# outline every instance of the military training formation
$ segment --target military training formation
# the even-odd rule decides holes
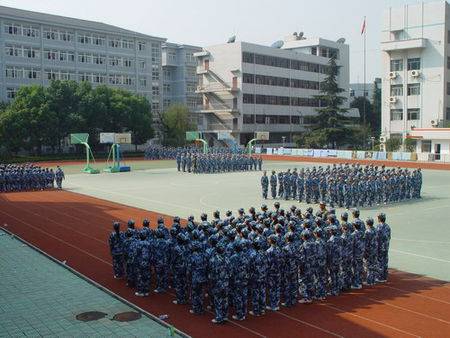
[[[359,207],[368,207],[413,199],[421,199],[422,179],[421,169],[410,171],[405,168],[395,168],[389,169],[384,166],[352,164],[334,164],[325,168],[321,166],[297,170],[296,168],[281,172],[272,171],[270,178],[265,171],[260,181],[263,198],[267,199],[269,194],[269,186],[272,199],[296,200],[308,203],[325,203],[332,207],[336,206],[348,208]]]
[[[219,211],[213,212],[213,219],[209,222],[206,214],[202,214],[199,223],[191,215],[184,226],[179,218],[175,217],[171,226],[167,227],[163,218],[158,219],[156,229],[151,229],[149,220],[144,220],[142,228],[138,229],[133,220],[128,221],[127,229],[122,231],[120,222],[113,222],[113,231],[109,237],[109,246],[112,257],[114,278],[125,279],[128,287],[135,288],[135,295],[141,297],[149,296],[153,281],[155,286],[154,293],[162,293],[173,287],[175,294],[174,304],[190,304],[190,313],[201,316],[208,308],[214,311],[213,323],[225,323],[231,312],[233,320],[245,320],[247,315],[260,316],[269,311],[278,311],[281,306],[292,307],[299,303],[308,303],[325,300],[327,296],[336,296],[346,291],[385,282],[388,277],[388,255],[391,232],[384,213],[378,214],[376,222],[371,217],[361,221],[359,209],[352,209],[351,218],[346,211],[337,218],[335,209],[321,205],[317,213],[309,206],[304,213],[294,205],[287,212],[281,208],[279,202],[275,202],[273,211],[264,204],[259,212],[252,207],[246,212],[241,207],[235,217],[230,210],[223,219]]]
[[[55,171],[52,169],[44,168],[31,164],[0,164],[0,192],[13,192],[24,191],[41,190],[54,188],[55,182],[58,189],[62,189],[62,182],[65,178],[63,170],[58,165]]]

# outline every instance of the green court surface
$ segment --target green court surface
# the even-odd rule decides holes
[[[132,171],[135,170],[157,169],[166,168],[170,168],[174,166],[174,162],[166,160],[155,161],[133,160],[125,160],[121,162],[121,165],[126,165],[131,166]],[[66,175],[69,174],[74,174],[81,173],[82,169],[84,168],[85,164],[73,164],[69,162],[67,163],[62,162],[61,166],[64,171]],[[94,162],[90,164],[92,167],[101,171],[107,166],[105,162]],[[56,165],[52,165],[48,167],[56,167]],[[38,165],[40,163],[35,163]]]
[[[147,337],[169,337],[168,329],[150,318],[143,315],[139,320],[124,322],[113,320],[114,315],[127,312],[136,312],[136,310],[92,285],[15,238],[0,230],[0,269],[1,273],[0,284],[0,337],[134,337],[138,336]],[[78,314],[93,311],[99,311],[106,315],[100,319],[86,322],[75,319]]]
[[[236,213],[238,208],[243,207],[247,209],[251,206],[258,208],[263,203],[271,204],[275,201],[270,199],[266,201],[261,197],[260,178],[262,172],[247,172],[197,175],[177,172],[174,161],[164,161],[163,165],[152,169],[138,170],[128,173],[91,175],[83,174],[67,175],[64,187],[70,191],[88,195],[170,215],[178,215],[185,218],[192,214],[198,218],[203,211],[210,215],[216,209],[224,213],[228,209]],[[363,219],[370,216],[375,218],[378,212],[382,211],[386,213],[392,229],[392,238],[390,252],[390,266],[405,271],[425,275],[450,282],[450,220],[445,213],[450,206],[450,171],[424,170],[423,198],[420,200],[361,209],[361,215]],[[266,161],[264,169],[273,170],[311,166],[314,164],[290,162],[278,162]],[[290,201],[281,201],[282,208],[287,209],[293,204],[303,209],[307,208],[307,204]],[[148,166],[156,165],[149,162]],[[344,210],[338,209],[339,214]],[[316,209],[318,205],[311,205]],[[142,168],[146,166],[144,161]]]

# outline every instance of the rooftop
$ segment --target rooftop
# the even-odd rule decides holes
[[[150,39],[155,39],[163,41],[167,39],[148,35],[129,30],[112,25],[94,21],[91,21],[68,17],[44,13],[25,10],[2,6],[0,6],[0,17],[12,19],[20,21],[28,21],[51,25],[59,25],[63,27],[69,27],[75,29],[95,30],[113,34],[119,34]]]

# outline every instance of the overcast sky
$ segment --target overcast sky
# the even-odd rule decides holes
[[[350,46],[350,72],[351,82],[363,82],[363,40],[360,34],[363,18],[367,15],[367,79],[370,83],[376,76],[380,76],[380,31],[382,11],[388,7],[419,2],[415,0],[243,0],[128,0],[124,1],[110,0],[0,0],[0,4],[5,6],[103,22],[155,36],[164,37],[173,42],[205,46],[225,42],[229,36],[236,34],[238,40],[268,45],[295,31],[303,31],[306,37],[320,37],[336,40],[344,36]]]

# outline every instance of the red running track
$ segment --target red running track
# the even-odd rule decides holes
[[[391,269],[390,281],[385,284],[350,292],[337,297],[330,297],[326,301],[309,305],[300,305],[261,317],[256,318],[249,316],[247,320],[240,322],[232,321],[224,325],[217,326],[210,322],[213,317],[211,313],[200,316],[189,315],[188,306],[178,306],[171,303],[174,298],[172,294],[152,294],[146,298],[135,297],[133,291],[126,287],[123,280],[112,279],[111,259],[108,251],[107,240],[112,220],[119,220],[125,222],[131,217],[139,223],[147,216],[154,225],[159,214],[65,191],[44,191],[38,192],[0,194],[0,225],[59,260],[66,260],[69,266],[123,297],[155,315],[169,314],[168,322],[183,331],[194,337],[290,337],[378,337],[382,336],[397,337],[450,337],[450,284],[436,280]]]

